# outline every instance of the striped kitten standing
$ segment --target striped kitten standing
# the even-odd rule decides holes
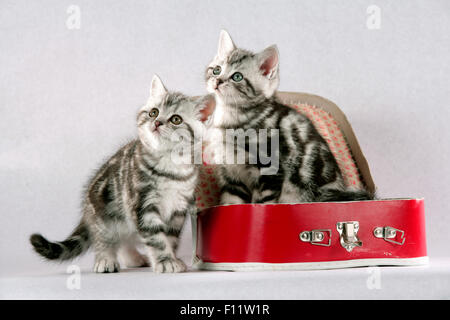
[[[194,192],[197,180],[198,167],[191,161],[175,161],[176,150],[191,150],[193,146],[201,142],[205,122],[214,109],[216,99],[211,95],[200,98],[191,98],[179,93],[168,92],[158,77],[154,76],[152,81],[150,99],[137,115],[138,138],[123,147],[103,165],[90,182],[87,188],[83,205],[83,214],[80,223],[66,240],[59,242],[50,242],[39,234],[34,234],[29,238],[36,252],[47,259],[63,261],[74,258],[92,247],[95,252],[95,262],[94,271],[99,273],[118,272],[120,268],[119,259],[129,267],[138,267],[152,265],[155,272],[181,272],[186,270],[185,264],[175,256],[180,233],[187,215],[196,211]],[[145,255],[136,249],[141,246],[145,249]],[[177,139],[173,139],[175,133],[179,134]]]
[[[246,134],[251,131],[271,130],[277,132],[276,150],[272,148],[272,153],[277,152],[279,167],[275,174],[261,174],[262,162],[260,157],[255,164],[244,163],[232,164],[227,163],[219,168],[219,182],[221,189],[221,204],[262,203],[298,203],[302,202],[367,200],[374,198],[365,190],[351,190],[344,185],[341,172],[326,142],[317,131],[309,119],[279,101],[275,96],[279,83],[279,56],[275,44],[256,54],[236,47],[228,33],[221,31],[217,55],[207,67],[205,74],[208,91],[216,95],[217,105],[213,118],[214,129],[223,131],[240,129]],[[229,147],[229,141],[219,141],[209,135],[209,144],[225,147]],[[249,159],[249,141],[243,147]],[[268,141],[266,145],[271,146],[273,141]]]

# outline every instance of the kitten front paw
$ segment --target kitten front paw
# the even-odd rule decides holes
[[[110,273],[119,272],[120,270],[120,266],[118,262],[116,260],[104,258],[101,258],[95,262],[94,268],[94,272],[99,273]]]
[[[176,258],[164,258],[156,263],[153,270],[156,273],[174,273],[183,272],[187,270],[187,267],[184,262]]]

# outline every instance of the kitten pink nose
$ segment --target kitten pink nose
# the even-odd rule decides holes
[[[154,123],[156,128],[162,125],[162,122],[161,122],[157,120],[156,119],[155,123]]]
[[[224,82],[220,79],[216,79],[214,83],[214,89],[218,89],[216,88],[220,87],[218,86]]]

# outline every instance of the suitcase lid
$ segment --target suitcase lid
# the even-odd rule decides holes
[[[278,92],[277,96],[284,104],[292,105],[305,104],[311,106],[315,106],[330,114],[337,123],[344,137],[351,152],[351,154],[359,171],[362,182],[371,193],[375,192],[376,188],[371,175],[368,163],[363,153],[348,119],[339,107],[331,101],[320,96],[306,93],[288,92]]]

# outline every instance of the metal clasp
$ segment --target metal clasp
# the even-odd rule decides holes
[[[403,245],[405,241],[405,232],[402,230],[394,228],[389,226],[384,226],[386,227],[376,227],[374,230],[374,235],[375,237],[384,239],[385,241],[400,245]],[[399,232],[401,241],[396,241],[397,236]]]
[[[355,246],[361,247],[363,243],[357,236],[357,233],[359,229],[359,221],[348,221],[346,222],[338,222],[336,226],[338,231],[340,235],[340,242],[342,246],[349,252],[351,252]]]
[[[316,229],[314,230],[301,232],[299,235],[300,240],[304,242],[309,242],[314,245],[325,246],[330,246],[331,244],[331,230],[329,229]],[[328,242],[326,243],[322,243],[325,239],[325,234],[328,233]]]

